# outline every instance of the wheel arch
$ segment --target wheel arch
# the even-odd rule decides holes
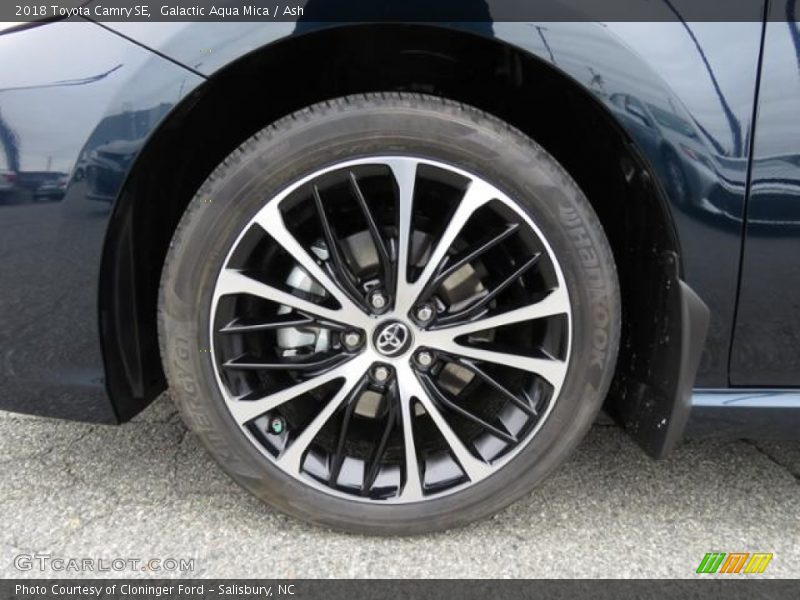
[[[536,140],[565,167],[591,201],[609,237],[618,267],[623,297],[623,344],[608,409],[624,423],[631,410],[621,409],[614,398],[641,398],[643,388],[670,400],[669,381],[655,376],[663,368],[658,361],[680,362],[655,324],[673,327],[680,319],[680,304],[665,292],[665,286],[675,286],[681,275],[681,251],[666,195],[654,169],[611,112],[589,89],[535,55],[501,41],[437,26],[383,25],[379,26],[340,26],[281,40],[243,56],[217,72],[172,111],[140,151],[114,207],[102,260],[99,307],[109,391],[123,421],[137,413],[166,387],[158,350],[156,318],[159,276],[174,230],[185,208],[204,179],[240,142],[275,120],[304,106],[342,95],[380,91],[414,91],[437,95],[473,105],[506,121]],[[382,69],[364,68],[379,63]]]

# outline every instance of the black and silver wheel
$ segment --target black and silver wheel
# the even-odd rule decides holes
[[[307,109],[257,134],[224,162],[197,193],[177,231],[163,273],[160,323],[163,355],[172,392],[186,420],[226,470],[241,484],[277,508],[312,521],[357,531],[411,533],[458,525],[491,513],[525,493],[565,457],[591,423],[607,389],[615,361],[619,332],[619,294],[611,252],[595,215],[579,190],[552,158],[519,133],[477,110],[434,98],[395,94],[342,99]]]

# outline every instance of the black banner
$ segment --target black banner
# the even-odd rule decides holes
[[[234,599],[335,600],[411,600],[415,599],[502,600],[532,599],[597,600],[619,600],[631,598],[646,600],[706,598],[724,600],[746,600],[796,598],[800,595],[800,580],[764,580],[735,575],[728,578],[714,576],[689,580],[430,580],[139,580],[0,580],[0,598],[17,600],[80,600],[89,599],[112,600],[164,600]]]
[[[687,21],[761,21],[765,12],[765,0],[297,0],[293,1],[261,0],[46,0],[5,0],[0,6],[0,21],[27,22],[75,17],[108,22],[179,22],[196,21],[219,22],[243,21],[252,22],[294,22],[299,20],[313,22],[392,22],[575,21]],[[771,12],[770,19],[784,20],[794,14],[794,0],[774,0],[786,4],[786,10]]]

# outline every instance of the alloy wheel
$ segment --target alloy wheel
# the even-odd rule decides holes
[[[452,493],[486,479],[510,461],[535,436],[556,403],[570,364],[571,305],[561,268],[546,238],[520,205],[487,180],[454,166],[421,158],[386,155],[338,163],[307,176],[266,201],[233,243],[215,284],[210,314],[211,353],[217,383],[229,413],[253,445],[285,473],[324,492],[363,502],[418,502]]]

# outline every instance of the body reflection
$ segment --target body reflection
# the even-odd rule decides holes
[[[738,385],[800,385],[800,234],[800,28],[795,20],[796,0],[788,0],[773,5],[775,19],[767,24],[752,171],[752,184],[749,203],[740,301],[731,360],[731,381]],[[790,17],[789,22],[780,22],[781,17]]]
[[[80,153],[81,159],[74,170],[73,179],[78,180],[85,179],[87,187],[87,198],[110,203],[113,202],[133,161],[144,142],[145,138],[167,113],[171,109],[171,104],[163,103],[154,107],[138,110],[130,110],[107,117],[100,122]]]
[[[0,386],[10,406],[25,412],[79,417],[102,422],[116,419],[107,399],[97,320],[97,276],[111,206],[137,148],[176,101],[200,81],[196,78],[187,86],[187,72],[91,22],[55,23],[0,37],[0,254],[0,280],[10,293],[0,295]]]
[[[617,94],[609,96],[609,105],[643,148],[647,149],[651,155],[660,158],[655,164],[666,184],[666,190],[675,205],[685,208],[692,206],[698,208],[713,195],[713,189],[719,180],[707,146],[703,142],[690,120],[675,112],[640,100],[629,94]]]

